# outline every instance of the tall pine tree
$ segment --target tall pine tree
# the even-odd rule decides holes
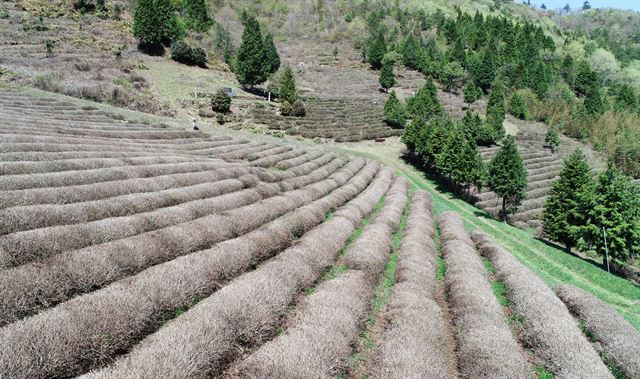
[[[543,232],[546,237],[563,245],[568,252],[576,246],[579,236],[578,232],[585,220],[582,212],[590,202],[593,195],[594,184],[587,159],[581,150],[577,149],[566,159],[558,180],[553,183],[549,196],[545,202],[542,218],[543,222]]]
[[[389,96],[385,103],[383,112],[385,121],[388,124],[393,127],[404,128],[406,121],[405,110],[402,104],[396,95],[395,91],[392,91]]]
[[[376,36],[372,40],[367,52],[368,61],[371,67],[376,70],[380,69],[382,66],[383,60],[387,50],[386,42],[382,31],[378,31]]]
[[[281,64],[281,60],[273,40],[273,36],[269,33],[265,37],[263,45],[264,45],[264,65],[266,70],[268,74],[272,74],[276,72],[279,68]]]
[[[580,239],[577,245],[584,251],[593,250],[604,259],[606,254],[602,228],[605,227],[609,254],[614,269],[627,267],[630,260],[640,255],[640,190],[630,182],[629,178],[611,164],[607,170],[599,175],[596,186],[595,194],[584,212],[587,219],[585,225],[580,227]]]
[[[527,186],[527,174],[513,137],[508,135],[503,141],[503,145],[498,151],[496,155],[491,161],[489,167],[489,177],[488,184],[492,191],[502,198],[502,204],[500,216],[505,222],[509,213],[514,213],[526,195],[525,190]]]
[[[492,88],[489,98],[486,112],[487,116],[486,117],[487,123],[494,133],[494,139],[499,140],[503,138],[505,131],[503,124],[505,117],[505,104],[504,85],[497,79]]]
[[[180,32],[178,27],[175,9],[171,0],[155,0],[154,9],[155,15],[157,19],[157,26],[161,37],[161,41],[165,44],[169,44],[176,41],[180,38]]]
[[[393,70],[393,62],[388,59],[383,59],[382,69],[381,69],[379,77],[379,82],[382,88],[386,91],[395,85],[395,76]]]
[[[244,23],[245,27],[243,32],[241,45],[238,51],[236,69],[235,73],[237,79],[240,84],[246,87],[251,87],[264,82],[267,78],[267,71],[264,64],[265,60],[263,39],[258,22],[254,17],[247,15]]]
[[[184,4],[185,4],[185,11],[187,22],[188,27],[195,31],[202,32],[206,32],[210,28],[213,23],[212,20],[208,14],[206,5],[204,0],[186,0]]]
[[[158,26],[158,20],[154,8],[154,0],[137,0],[134,7],[133,24],[133,34],[139,41],[140,46],[145,49],[161,44],[162,38],[161,32]]]
[[[298,99],[298,97],[295,80],[292,69],[289,65],[286,65],[282,74],[280,78],[279,89],[279,96],[282,101],[286,101],[292,104]]]
[[[408,100],[407,107],[408,112],[414,117],[423,119],[425,122],[432,117],[440,115],[443,113],[443,109],[437,98],[437,90],[431,78],[427,78],[427,81],[424,86],[420,89],[416,95]]]

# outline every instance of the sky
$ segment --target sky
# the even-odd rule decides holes
[[[640,11],[640,0],[590,0],[589,2],[593,8],[603,8],[605,7],[623,9],[629,9],[637,11]],[[573,10],[582,6],[584,0],[532,0],[531,3],[534,4],[539,5],[543,3],[547,5],[547,9],[552,9],[561,8],[568,3]]]

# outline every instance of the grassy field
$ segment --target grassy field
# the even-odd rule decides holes
[[[609,276],[607,272],[593,263],[569,254],[558,248],[536,238],[531,231],[521,230],[496,220],[491,216],[448,193],[439,192],[437,184],[400,158],[403,146],[399,139],[392,139],[385,143],[366,142],[343,145],[338,149],[359,155],[374,158],[387,165],[392,167],[408,178],[413,190],[420,188],[429,191],[433,197],[434,213],[439,214],[448,210],[457,212],[465,220],[465,227],[469,230],[480,230],[490,235],[517,257],[520,261],[537,274],[550,286],[562,283],[573,284],[595,295],[612,306],[640,331],[640,287],[631,281],[614,276]]]

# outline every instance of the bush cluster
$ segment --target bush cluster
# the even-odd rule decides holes
[[[216,112],[222,113],[226,113],[230,111],[231,103],[231,98],[223,89],[219,89],[211,98],[211,102],[212,110]]]
[[[202,48],[189,46],[186,42],[182,41],[178,41],[172,45],[171,57],[173,60],[183,64],[192,65],[203,67],[206,67],[207,57],[206,52]]]

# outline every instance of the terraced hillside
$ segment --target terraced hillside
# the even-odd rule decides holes
[[[64,1],[47,2],[25,0],[21,1],[0,1],[0,12],[7,16],[0,18],[0,82],[16,83],[33,86],[49,91],[126,108],[159,114],[171,114],[170,110],[149,89],[149,84],[136,70],[147,68],[141,62],[145,55],[137,51],[135,39],[131,35],[129,17],[122,2],[108,2],[109,13],[102,18],[92,14],[82,14],[73,10],[72,2]],[[115,6],[119,6],[122,14],[116,17],[113,10]]]
[[[383,104],[364,99],[330,99],[306,98],[305,102],[307,113],[306,117],[287,117],[277,114],[276,107],[270,105],[252,108],[252,114],[255,122],[263,123],[273,130],[281,130],[290,135],[298,135],[309,139],[319,138],[333,140],[337,142],[351,142],[365,140],[371,140],[402,135],[402,129],[394,129],[384,123],[382,111]]]
[[[530,377],[543,366],[560,377],[613,377],[575,321],[586,319],[590,328],[612,327],[597,312],[615,312],[606,305],[565,289],[561,298],[571,304],[571,313],[546,284],[486,235],[466,231],[459,215],[446,211],[434,222],[430,195],[424,191],[409,192],[409,181],[376,161],[311,148],[229,136],[189,132],[173,126],[130,122],[115,113],[10,88],[0,88],[0,187],[0,355],[0,374],[12,378],[52,378],[82,375],[86,378],[164,377],[359,377],[390,378],[421,377]],[[639,333],[619,315],[613,328],[625,344],[605,345],[606,356],[633,376],[638,366],[628,351],[638,345]],[[509,286],[507,307],[491,288],[498,279]],[[523,323],[516,329],[510,321],[513,314]]]

